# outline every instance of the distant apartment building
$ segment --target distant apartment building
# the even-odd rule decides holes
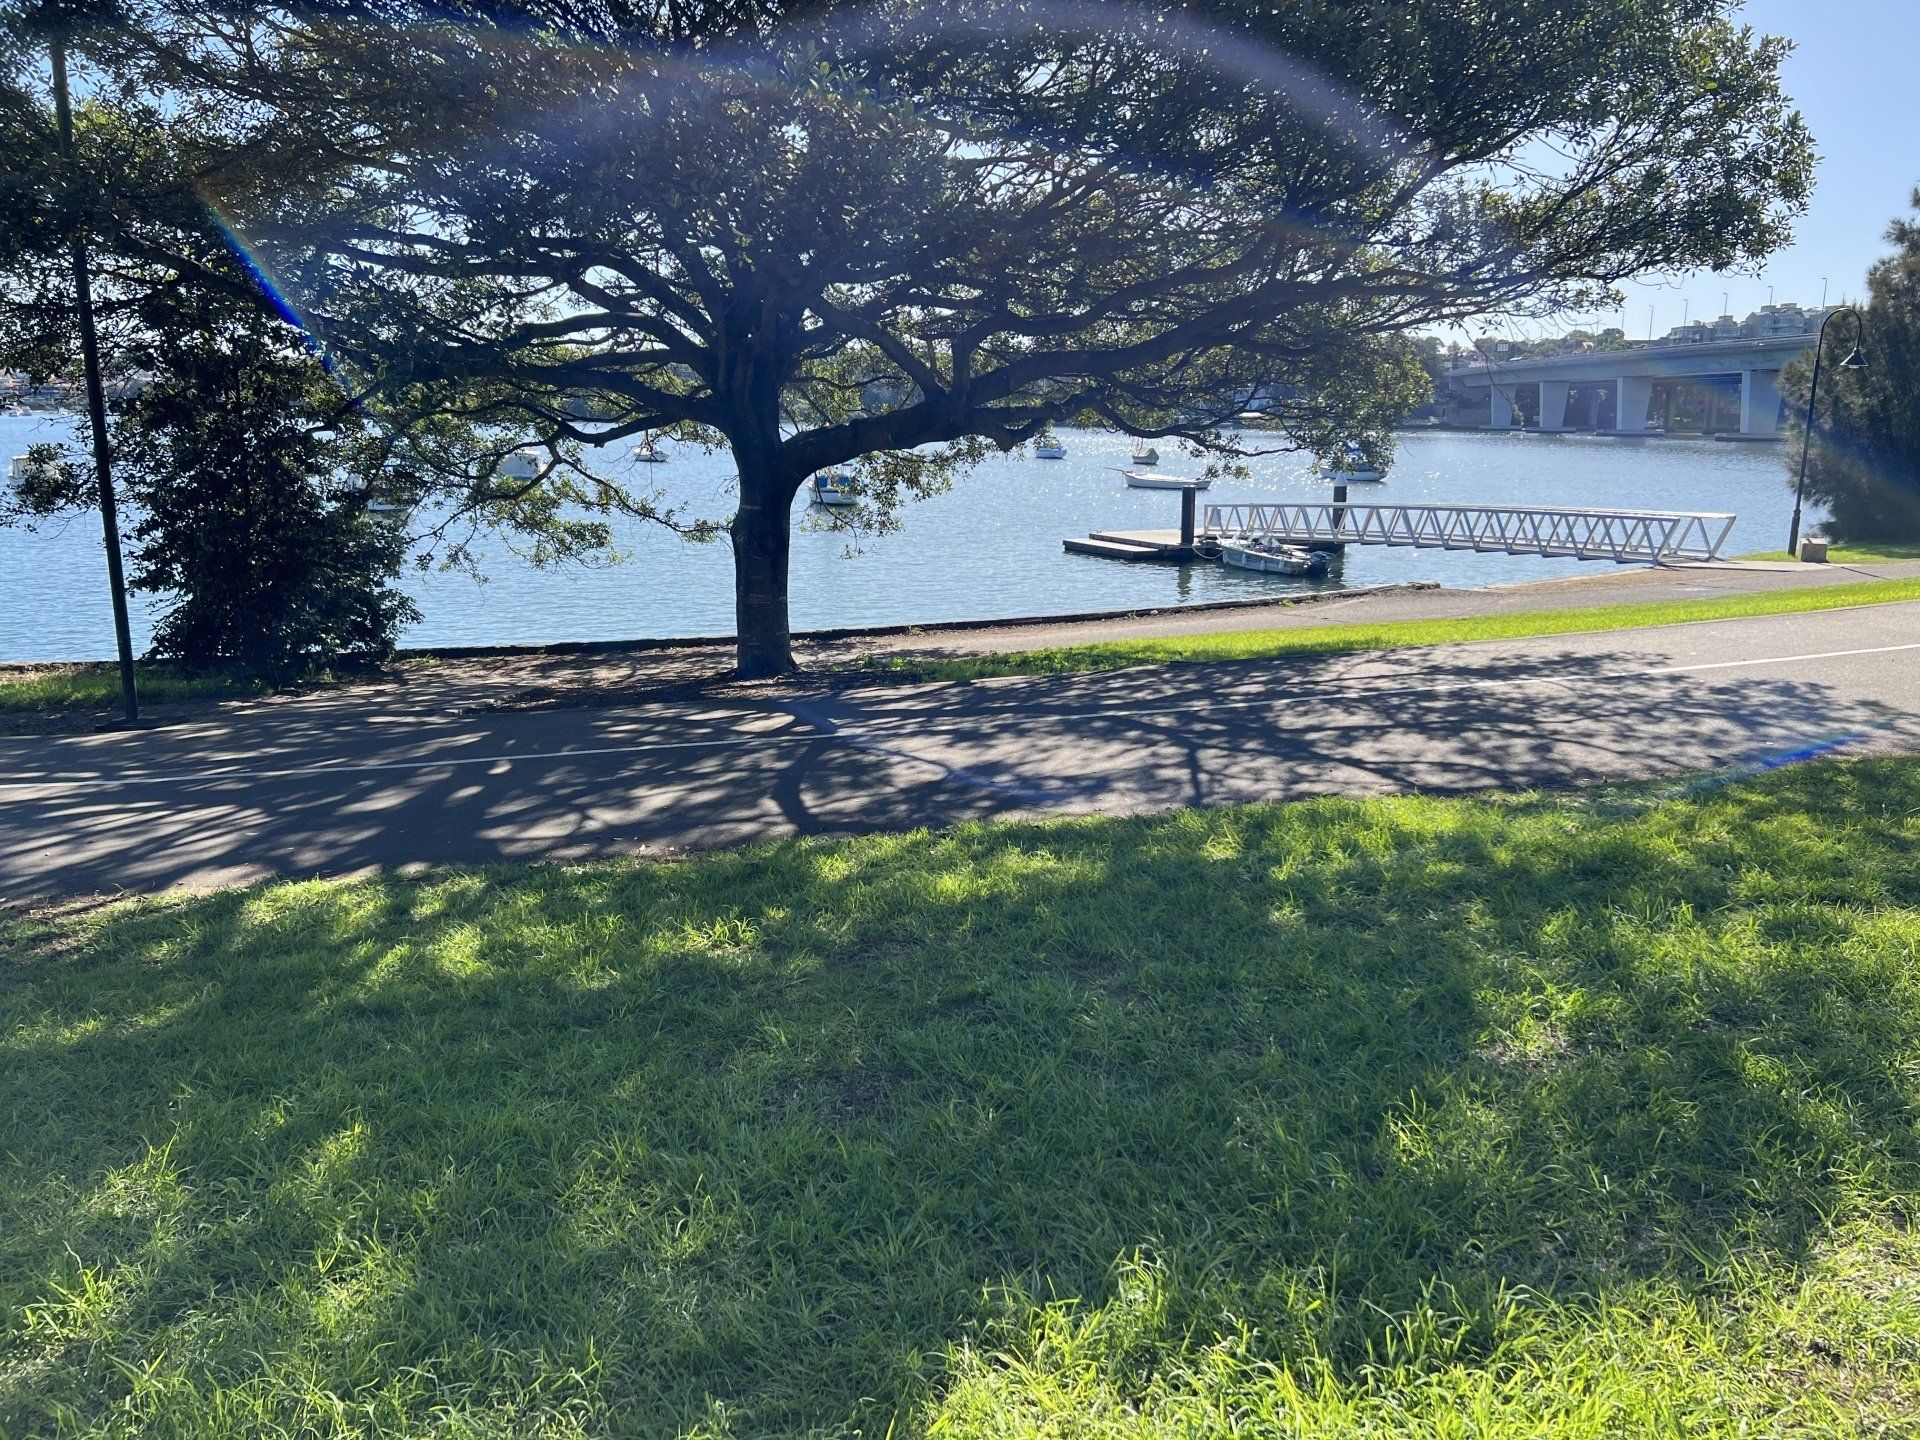
[[[1821,323],[1834,307],[1808,308],[1790,302],[1764,306],[1748,315],[1745,320],[1736,320],[1732,315],[1723,315],[1712,321],[1698,321],[1673,328],[1653,344],[1659,346],[1713,343],[1746,339],[1775,339],[1817,333]]]

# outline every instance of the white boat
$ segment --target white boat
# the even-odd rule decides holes
[[[851,506],[858,503],[858,495],[854,487],[852,473],[842,468],[833,468],[816,473],[809,481],[815,503],[831,507]]]
[[[50,472],[43,471],[41,463],[32,454],[23,454],[12,457],[8,472],[8,480],[11,487],[17,494],[24,494],[28,486],[37,479],[51,479],[59,473],[59,468],[71,462],[71,458],[66,452],[62,451],[47,461]]]
[[[653,441],[647,440],[634,447],[631,458],[638,463],[659,464],[667,462],[667,456]]]
[[[1326,554],[1264,538],[1244,538],[1221,543],[1221,559],[1228,565],[1251,571],[1289,576],[1318,578],[1327,572],[1329,562]]]
[[[500,463],[499,473],[506,478],[520,480],[536,479],[546,472],[548,465],[548,458],[545,452],[535,447],[523,447],[507,454]]]
[[[1385,477],[1385,471],[1369,464],[1365,451],[1356,443],[1348,441],[1343,448],[1340,462],[1321,460],[1315,471],[1324,479],[1341,483],[1358,483],[1382,481]]]
[[[1160,459],[1157,449],[1143,443],[1137,443],[1132,450],[1131,463],[1137,466],[1156,466]]]
[[[1035,442],[1034,454],[1036,459],[1049,460],[1057,460],[1064,459],[1067,453],[1064,445],[1050,433],[1043,433]]]
[[[1130,471],[1122,471],[1128,488],[1151,490],[1205,490],[1210,488],[1213,479],[1206,477],[1195,479]]]

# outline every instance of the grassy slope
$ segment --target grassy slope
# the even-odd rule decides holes
[[[105,663],[55,667],[27,672],[0,673],[0,712],[43,712],[84,709],[116,709],[120,703],[120,680],[117,665]],[[260,688],[234,675],[212,674],[188,676],[169,665],[138,665],[136,683],[142,701],[160,701],[199,697],[223,697],[254,693]]]
[[[1264,659],[1290,655],[1333,653],[1658,626],[1697,621],[1802,612],[1920,599],[1920,577],[1799,589],[1771,590],[1692,601],[1670,601],[1493,614],[1466,618],[1219,632],[1175,637],[1126,640],[943,659],[876,656],[864,661],[865,667],[933,679],[970,679],[996,675],[1074,672],[1147,664]]]
[[[1733,784],[1565,797],[1329,802],[805,844],[692,861],[303,884],[10,923],[0,933],[0,1434],[845,1435],[1032,1436],[1894,1434],[1920,1410],[1920,1136],[1920,763],[1879,761],[1801,767]]]

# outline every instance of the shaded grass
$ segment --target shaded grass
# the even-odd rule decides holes
[[[0,670],[0,712],[50,712],[66,710],[118,709],[121,699],[119,667],[111,663],[83,664]],[[158,702],[191,698],[219,698],[261,693],[261,686],[235,672],[217,672],[189,675],[170,664],[136,664],[136,686],[141,700]]]
[[[964,680],[1001,675],[1065,673],[1152,664],[1229,661],[1412,647],[1485,640],[1523,638],[1823,610],[1920,599],[1920,577],[1805,588],[1770,590],[1698,600],[1667,601],[1493,614],[1463,618],[1216,632],[1174,637],[1130,639],[1021,651],[940,658],[877,655],[862,658],[861,668],[926,679]]]
[[[781,846],[703,859],[300,884],[6,922],[0,933],[0,1434],[88,1435],[1558,1436],[1903,1434],[1920,1404],[1920,1133],[1920,762],[1808,765],[1745,781],[1548,797],[1327,801]]]

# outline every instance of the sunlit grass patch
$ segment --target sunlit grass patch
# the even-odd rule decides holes
[[[961,680],[1003,675],[1064,673],[1169,663],[1237,661],[1557,635],[1815,611],[1920,599],[1920,578],[1744,593],[1698,600],[1654,602],[1495,614],[1464,618],[1216,632],[942,658],[878,654],[862,661],[863,668],[919,678]]]
[[[1796,767],[1757,778],[1568,795],[1332,800],[767,847],[693,859],[303,883],[4,923],[0,933],[0,1434],[894,1435],[898,1436],[1896,1434],[1920,1406],[1920,1068],[1920,762],[1866,761]]]
[[[1869,543],[1838,543],[1830,545],[1828,553],[1829,563],[1864,564],[1920,560],[1920,543],[1886,542]],[[1790,558],[1783,549],[1748,553],[1737,558],[1745,560],[1784,560]]]

